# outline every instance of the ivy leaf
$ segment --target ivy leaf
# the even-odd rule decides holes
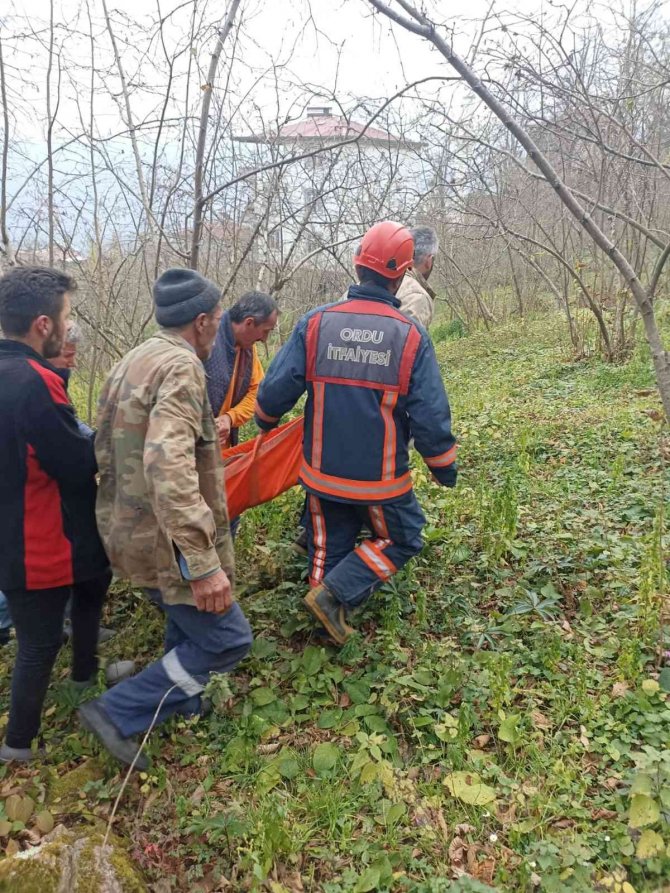
[[[313,767],[316,773],[320,775],[333,769],[337,762],[340,752],[339,748],[333,743],[326,742],[318,745],[315,749],[313,757]]]
[[[444,778],[444,784],[454,797],[469,805],[485,805],[495,800],[496,794],[493,788],[481,782],[480,778],[477,774],[464,771],[452,772]]]
[[[637,858],[642,859],[652,858],[661,854],[665,848],[665,843],[661,835],[650,829],[643,831],[638,842],[636,853]]]
[[[633,828],[640,828],[655,823],[660,818],[660,809],[658,803],[651,797],[646,794],[634,794],[631,801],[629,820],[629,826]]]

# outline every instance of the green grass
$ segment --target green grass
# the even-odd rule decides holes
[[[437,346],[461,443],[459,487],[453,492],[437,489],[417,459],[414,480],[428,519],[425,552],[370,601],[354,622],[361,633],[341,651],[321,646],[303,609],[305,566],[289,549],[302,503],[298,492],[246,514],[237,544],[240,601],[257,635],[252,655],[234,676],[211,684],[218,710],[206,720],[170,722],[152,736],[153,773],[132,780],[121,808],[121,831],[150,884],[164,878],[174,890],[236,890],[431,893],[446,891],[589,891],[596,889],[660,891],[670,875],[670,719],[668,670],[655,682],[665,576],[666,440],[649,413],[658,408],[648,358],[641,348],[626,366],[609,367],[597,361],[572,362],[559,320],[546,318],[452,340],[447,332]],[[160,618],[140,597],[120,588],[109,603],[113,623],[123,631],[108,648],[110,654],[149,660],[160,652]],[[71,694],[57,681],[49,694],[46,727],[50,764],[62,772],[98,750],[76,727]],[[103,769],[64,819],[70,824],[107,816],[121,778],[103,757]],[[25,791],[39,794],[48,783],[47,764],[25,778]],[[0,663],[4,708],[12,650]]]

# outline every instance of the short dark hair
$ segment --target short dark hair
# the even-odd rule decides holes
[[[230,309],[229,314],[230,320],[235,323],[241,323],[244,319],[252,317],[257,325],[266,321],[274,312],[278,312],[278,306],[274,299],[268,294],[258,291],[251,291],[242,295]]]
[[[76,281],[63,272],[53,269],[33,266],[29,267],[17,266],[0,278],[0,326],[6,336],[22,337],[27,334],[33,321],[39,316],[44,315],[56,319],[62,311],[64,293],[76,291]]]
[[[356,272],[360,283],[363,284],[368,283],[387,289],[396,280],[385,277],[379,273],[367,267],[356,265]]]

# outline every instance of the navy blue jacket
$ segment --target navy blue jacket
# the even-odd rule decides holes
[[[412,488],[409,466],[409,443],[412,436],[417,449],[441,485],[452,486],[456,483],[456,443],[451,431],[450,408],[430,338],[424,328],[398,310],[399,301],[385,289],[368,284],[350,287],[347,300],[312,310],[299,321],[290,338],[271,363],[257,396],[256,420],[261,429],[270,430],[307,390],[301,482],[307,491],[337,501],[374,503],[394,502]]]

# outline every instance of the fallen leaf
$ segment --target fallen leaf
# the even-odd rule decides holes
[[[55,822],[51,813],[47,810],[43,810],[37,814],[35,818],[35,823],[37,827],[42,834],[48,834],[53,830]]]
[[[454,797],[470,805],[485,805],[495,800],[496,794],[493,788],[481,782],[478,774],[465,771],[459,771],[448,774],[443,782]]]
[[[611,694],[613,698],[620,698],[625,696],[629,690],[629,686],[626,682],[622,681],[615,683],[612,687]]]
[[[9,796],[5,802],[5,811],[8,818],[12,821],[19,821],[26,824],[33,813],[35,804],[31,797],[27,796],[23,797],[17,794]]]
[[[489,743],[491,739],[491,735],[487,734],[482,734],[473,739],[473,743],[478,749],[482,749],[486,747]]]
[[[443,837],[444,837],[445,841],[448,841],[450,834],[445,818],[441,809],[438,809],[436,813],[437,821],[439,827]]]
[[[605,819],[610,820],[616,819],[618,816],[618,812],[604,808],[603,807],[592,810],[591,815],[594,820],[601,820]]]
[[[609,776],[603,783],[606,788],[611,791],[615,790],[622,785],[621,779],[615,776]]]
[[[204,786],[202,785],[198,785],[190,797],[190,802],[196,806],[200,804],[204,798],[206,793]]]
[[[496,812],[496,816],[501,825],[505,826],[514,824],[516,820],[516,804],[510,803],[505,810],[501,806]]]
[[[453,838],[448,850],[448,856],[451,866],[457,868],[463,868],[465,863],[465,858],[468,846],[468,844],[460,837],[457,836]]]
[[[531,714],[531,718],[534,724],[537,728],[546,729],[550,728],[552,724],[550,720],[543,714],[538,710],[534,710]]]

